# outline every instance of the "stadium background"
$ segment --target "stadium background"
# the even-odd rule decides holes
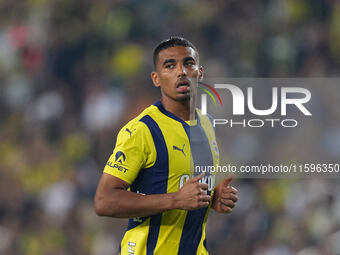
[[[149,77],[152,66],[151,57],[152,49],[157,42],[171,35],[183,35],[196,44],[207,76],[232,77],[318,77],[339,76],[340,44],[340,2],[335,0],[295,0],[213,1],[173,0],[168,2],[152,0],[145,1],[33,0],[10,0],[0,2],[0,223],[0,255],[59,255],[74,254],[108,255],[116,252],[127,221],[96,217],[93,208],[93,197],[99,176],[114,146],[115,136],[122,125],[155,100],[159,95]],[[283,179],[271,180],[257,180],[235,181],[240,193],[240,202],[232,214],[228,216],[211,213],[208,225],[208,246],[211,254],[264,255],[327,255],[340,254],[340,209],[339,188],[336,180],[311,179],[288,181]],[[331,116],[324,116],[326,123],[332,123],[329,137],[339,158],[340,131],[339,123],[332,122]]]

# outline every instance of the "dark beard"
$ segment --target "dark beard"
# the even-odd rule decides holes
[[[190,94],[187,95],[175,98],[174,100],[178,102],[183,102],[190,101]]]

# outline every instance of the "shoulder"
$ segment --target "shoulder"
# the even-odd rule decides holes
[[[158,120],[161,115],[162,117],[162,113],[159,110],[157,106],[153,105],[151,105],[148,107],[141,113],[136,117],[128,122],[121,130],[121,131],[125,131],[127,127],[128,129],[132,128],[145,127],[145,119],[150,118],[150,117],[155,120]]]
[[[141,113],[138,116],[131,120],[122,127],[117,136],[121,139],[126,140],[133,137],[134,138],[138,136],[144,135],[148,136],[150,133],[148,126],[144,123],[143,119],[147,118],[147,116],[154,115],[155,115],[155,111],[157,111],[157,107],[153,105],[152,105],[148,107]]]

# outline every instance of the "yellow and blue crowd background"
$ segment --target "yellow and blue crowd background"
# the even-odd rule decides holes
[[[0,4],[0,255],[109,255],[117,251],[128,220],[98,218],[93,211],[93,198],[98,180],[114,146],[116,136],[121,126],[159,98],[159,91],[153,87],[149,74],[152,69],[152,49],[159,41],[172,35],[181,35],[192,41],[199,49],[201,62],[205,67],[205,74],[210,77],[337,77],[340,72],[340,2],[335,0],[315,0],[193,1],[119,0],[115,1],[63,0],[4,0]],[[216,255],[232,254],[245,255],[333,255],[340,254],[340,210],[339,187],[337,180],[314,179],[289,180],[281,179],[270,180],[256,179],[236,180],[235,185],[240,192],[237,207],[228,217],[211,212],[207,226],[207,240],[210,253]],[[340,127],[333,115],[324,115],[326,126],[312,127],[315,132],[323,132],[327,134],[321,142],[321,147],[340,157]],[[249,140],[245,136],[240,141],[238,152],[227,157],[241,157],[244,162],[253,160],[248,150]],[[253,142],[252,151],[263,151],[261,143]],[[284,150],[277,138],[275,147]]]

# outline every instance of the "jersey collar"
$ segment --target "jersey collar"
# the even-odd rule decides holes
[[[157,100],[154,104],[162,113],[171,118],[175,120],[180,122],[181,123],[186,126],[191,126],[185,121],[184,121],[180,118],[174,114],[166,110],[160,100]],[[199,117],[197,113],[197,111],[195,111],[195,114],[196,120],[191,122],[193,123],[191,124],[195,125],[200,123]]]

